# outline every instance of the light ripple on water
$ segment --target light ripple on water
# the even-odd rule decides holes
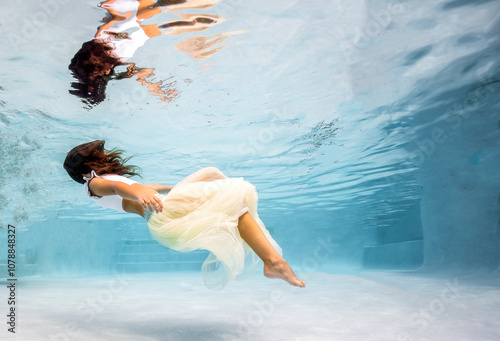
[[[161,59],[137,55],[136,62],[155,60],[159,78],[173,77],[183,84],[181,98],[167,106],[141,94],[148,104],[131,103],[133,110],[124,112],[116,91],[141,91],[136,82],[117,82],[106,102],[90,111],[83,108],[67,92],[71,79],[66,65],[80,43],[82,33],[90,36],[98,8],[80,4],[77,11],[93,15],[83,18],[86,28],[70,46],[66,43],[54,60],[42,54],[35,59],[32,50],[75,40],[73,26],[63,20],[44,26],[26,51],[13,49],[0,58],[1,70],[22,69],[16,76],[5,77],[0,92],[4,110],[0,119],[2,169],[0,194],[2,217],[14,215],[12,222],[24,221],[53,209],[86,219],[94,216],[84,210],[86,199],[67,178],[60,165],[66,151],[75,144],[89,139],[106,138],[110,147],[120,146],[136,155],[148,177],[160,181],[166,176],[168,182],[175,183],[196,167],[215,165],[233,176],[244,176],[258,187],[264,210],[296,205],[329,210],[377,200],[377,193],[390,193],[394,198],[419,199],[420,191],[414,176],[417,169],[410,161],[420,134],[427,126],[442,122],[443,111],[455,101],[451,94],[475,90],[489,74],[491,85],[496,87],[494,49],[499,43],[496,35],[498,2],[488,1],[471,3],[458,1],[425,2],[409,1],[402,3],[402,10],[392,15],[388,25],[356,48],[354,39],[358,29],[367,31],[381,11],[387,10],[383,4],[339,1],[314,8],[297,2],[268,12],[259,9],[257,21],[246,21],[241,8],[222,2],[211,9],[224,14],[227,31],[248,29],[249,33],[228,38],[234,42],[210,58],[212,71],[200,71],[200,63],[174,53],[168,39],[151,40],[143,50],[168,49]],[[268,50],[254,32],[260,32],[269,23],[277,35],[282,37],[260,61],[247,52]],[[9,20],[0,34],[5,38],[23,28],[24,21]],[[352,20],[351,25],[344,20],[341,32],[330,21],[339,13]],[[277,15],[284,19],[288,18],[301,27],[288,34]],[[339,48],[343,42],[351,45],[353,55],[349,61]],[[33,1],[31,8],[23,4],[25,18],[33,16],[39,8]],[[244,3],[245,8],[256,8],[258,4]],[[303,10],[304,19],[295,10],[297,5]],[[335,73],[324,65],[335,66]],[[36,89],[30,96],[26,89]],[[457,66],[464,72],[457,75]]]

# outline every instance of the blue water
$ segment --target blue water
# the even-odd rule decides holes
[[[0,36],[4,44],[0,53],[0,264],[6,277],[8,223],[17,227],[17,274],[25,284],[25,323],[49,338],[59,333],[50,326],[64,324],[37,319],[44,306],[52,305],[36,298],[36,287],[44,287],[51,298],[50,279],[57,278],[61,290],[74,286],[71,277],[106,286],[118,272],[131,281],[146,276],[181,276],[167,287],[180,296],[185,288],[203,302],[201,276],[181,278],[186,270],[197,272],[206,253],[177,254],[153,242],[142,219],[102,209],[86,198],[83,189],[68,177],[61,165],[68,150],[79,143],[105,138],[107,147],[123,148],[141,168],[144,182],[172,185],[203,166],[216,166],[229,176],[243,177],[255,185],[259,194],[259,214],[297,272],[311,281],[309,294],[290,293],[287,305],[272,306],[282,312],[259,324],[260,333],[232,333],[253,311],[233,306],[230,325],[213,326],[217,318],[203,320],[203,311],[214,305],[211,300],[201,303],[191,322],[205,321],[193,331],[186,327],[175,339],[195,339],[210,325],[210,339],[260,339],[337,340],[498,339],[499,316],[488,302],[499,303],[498,281],[500,254],[500,102],[499,63],[500,1],[265,1],[222,0],[209,9],[187,9],[157,15],[144,23],[155,24],[179,18],[178,13],[202,13],[222,16],[225,20],[204,31],[153,37],[128,60],[143,68],[155,68],[150,83],[161,82],[176,95],[164,102],[134,78],[109,81],[104,102],[90,107],[68,92],[74,79],[68,69],[71,58],[95,33],[106,13],[95,1],[6,2],[1,4]],[[462,293],[431,321],[411,315],[435,301],[446,282],[459,279]],[[176,48],[176,44],[197,36],[225,37],[217,51],[201,61]],[[292,327],[301,320],[294,305],[315,307],[322,317],[300,325],[295,334],[272,334],[276,323]],[[225,300],[252,297],[251,279],[230,284]],[[120,330],[121,339],[167,340],[149,323],[146,332]],[[99,311],[99,321],[121,309],[131,299],[121,290],[115,302]],[[403,296],[387,315],[404,316],[405,322],[395,322],[381,312],[395,290]],[[357,298],[370,322],[363,326],[341,306],[364,311],[352,302]],[[274,285],[256,279],[257,301],[264,302]],[[69,321],[79,320],[73,302],[57,309]],[[463,325],[471,313],[476,324],[467,324],[471,334],[451,334],[453,325]],[[90,332],[60,339],[112,339],[112,334],[98,337]],[[89,285],[76,285],[83,300]],[[390,329],[369,334],[383,322]],[[172,319],[171,330],[186,323]],[[87,332],[95,318],[79,329]],[[327,303],[314,305],[319,296]],[[152,292],[162,294],[156,283]]]

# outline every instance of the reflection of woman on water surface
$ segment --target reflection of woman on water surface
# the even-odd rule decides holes
[[[69,92],[81,98],[88,104],[94,105],[103,101],[105,97],[105,89],[107,82],[111,79],[131,78],[133,76],[152,93],[163,101],[170,102],[177,96],[177,91],[161,81],[154,83],[146,80],[154,75],[154,68],[141,68],[132,63],[127,62],[134,54],[136,50],[145,44],[148,39],[163,34],[178,34],[202,31],[214,25],[222,20],[220,16],[209,14],[177,13],[182,18],[159,24],[142,25],[143,21],[165,11],[169,12],[185,9],[207,9],[221,0],[161,0],[157,2],[152,0],[107,0],[98,6],[107,10],[107,17],[103,19],[104,23],[99,28],[94,38],[83,44],[81,49],[77,52],[71,61],[69,68],[78,82],[72,83],[73,90]],[[114,73],[114,68],[120,65],[127,65],[126,72]]]

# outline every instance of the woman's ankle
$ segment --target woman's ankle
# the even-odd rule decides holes
[[[284,263],[282,262],[286,262],[281,256],[277,255],[278,256],[271,256],[263,260],[265,264],[267,264],[271,266],[275,266]]]

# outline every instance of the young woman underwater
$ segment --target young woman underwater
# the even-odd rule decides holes
[[[139,175],[135,166],[126,165],[128,158],[124,159],[120,150],[104,150],[104,141],[98,140],[77,146],[68,153],[64,163],[64,167],[73,180],[84,185],[87,196],[103,207],[140,215],[146,219],[151,234],[159,243],[174,250],[184,252],[200,249],[208,250],[210,254],[203,264],[202,273],[205,285],[211,289],[222,289],[226,284],[244,271],[246,259],[252,260],[245,270],[254,266],[258,260],[256,254],[264,263],[264,275],[269,278],[278,278],[298,287],[305,287],[305,283],[298,279],[288,264],[281,256],[281,249],[271,236],[257,215],[257,194],[254,186],[240,178],[228,178],[216,168],[210,167],[201,169],[187,177],[173,187],[157,184],[141,184],[125,176]]]

